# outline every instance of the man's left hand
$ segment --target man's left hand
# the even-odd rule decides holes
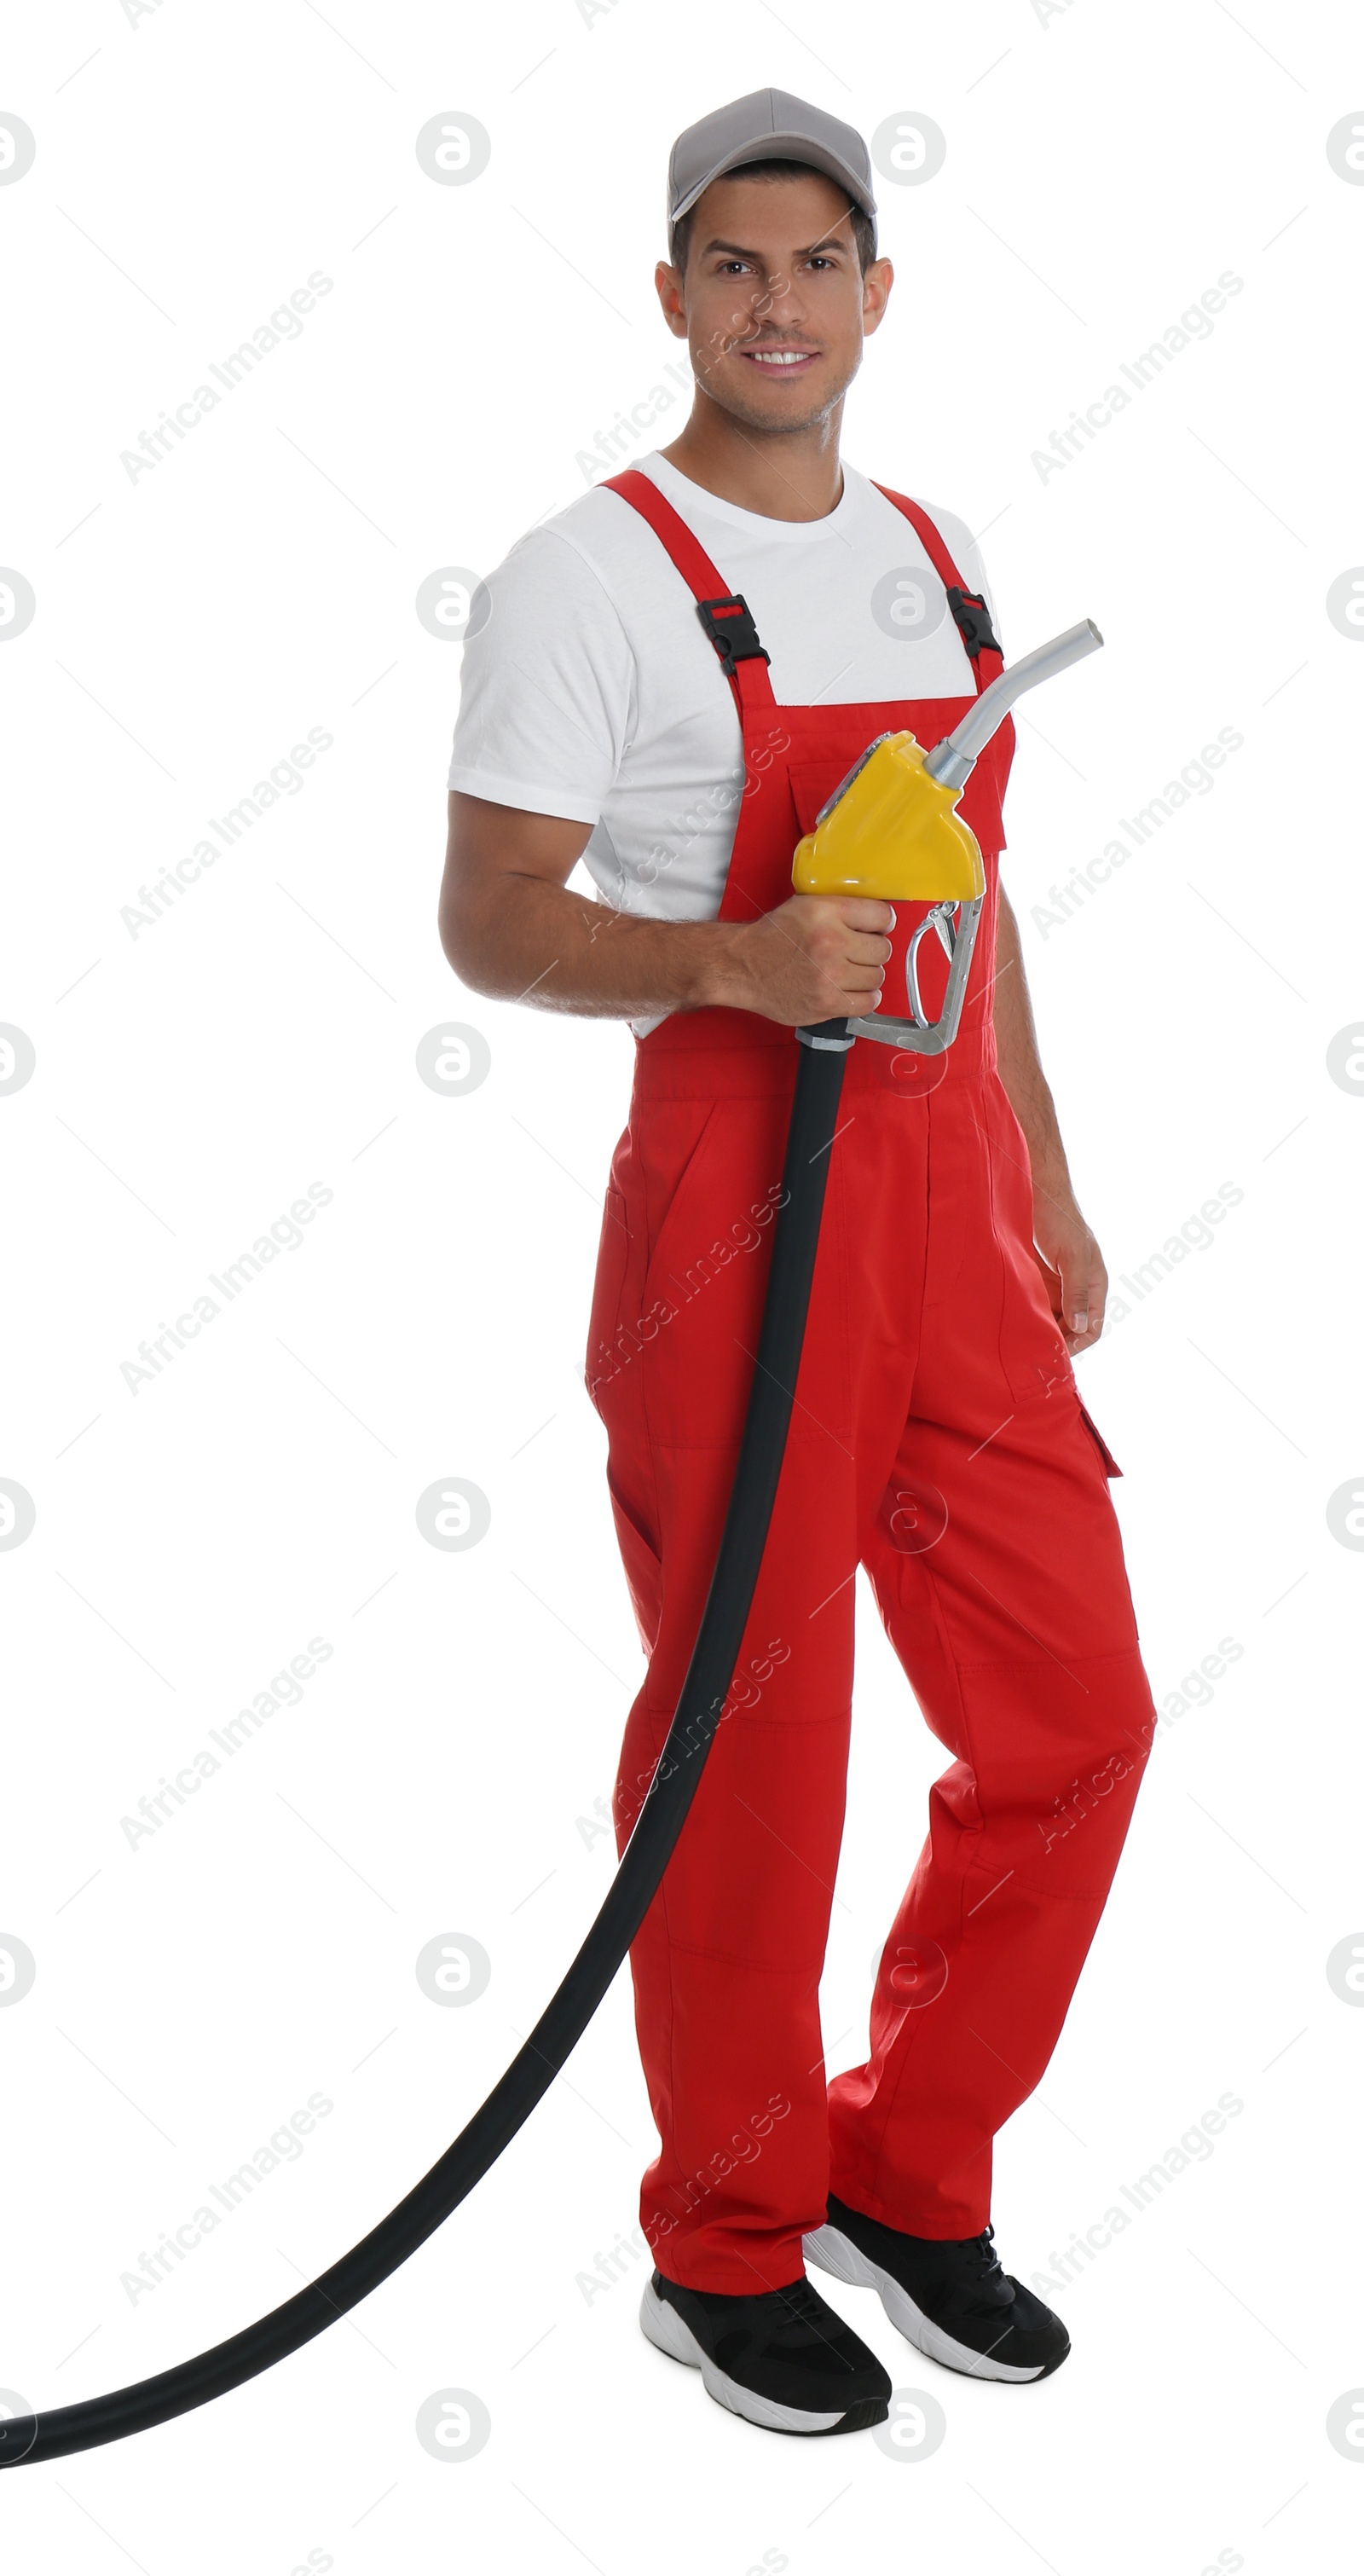
[[[1095,1238],[1072,1197],[1057,1198],[1037,1191],[1034,1214],[1034,1250],[1067,1351],[1072,1355],[1094,1345],[1102,1330],[1108,1282],[1106,1269]]]

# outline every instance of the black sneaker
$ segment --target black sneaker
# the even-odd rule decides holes
[[[916,2348],[945,2366],[978,2377],[1011,2382],[1039,2380],[1059,2367],[1071,2349],[1063,2322],[1015,2278],[1004,2273],[993,2247],[993,2227],[968,2240],[929,2240],[891,2229],[829,2197],[827,2225],[803,2239],[806,2258],[845,2283],[876,2288],[888,2317]]]
[[[700,2370],[707,2393],[728,2410],[764,2428],[803,2436],[856,2431],[886,2420],[892,2384],[881,2364],[804,2276],[776,2291],[747,2295],[695,2291],[676,2284],[655,2270],[644,2292],[639,2321],[648,2340],[671,2358]]]

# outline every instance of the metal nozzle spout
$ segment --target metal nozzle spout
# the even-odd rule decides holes
[[[980,754],[1017,700],[1025,693],[1101,647],[1104,639],[1093,621],[1087,619],[1005,668],[978,698],[952,733],[927,753],[924,766],[929,774],[947,788],[963,786]]]

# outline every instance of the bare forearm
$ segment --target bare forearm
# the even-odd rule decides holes
[[[890,951],[891,906],[874,898],[797,896],[748,922],[680,922],[621,912],[569,890],[566,880],[589,839],[588,826],[455,793],[449,799],[449,838],[439,911],[440,936],[447,959],[470,991],[576,1015],[635,1019],[716,1007],[753,1011],[790,1027],[876,1008]]]
[[[442,939],[447,957],[463,983],[478,993],[578,1015],[629,1018],[696,1009],[737,999],[732,926],[715,922],[675,923],[649,916],[627,915],[536,877],[507,872],[487,903],[463,908],[457,921],[442,919]]]
[[[999,899],[994,996],[994,1017],[999,1074],[1028,1146],[1035,1191],[1074,1196],[1053,1097],[1041,1066],[1035,1025],[1024,970],[1016,918],[1002,890]]]
[[[1077,1204],[1051,1093],[1042,1071],[1015,916],[1002,892],[999,901],[994,1012],[999,1073],[1027,1145],[1032,1178],[1034,1250],[1067,1351],[1073,1356],[1092,1346],[1102,1333],[1107,1291],[1107,1274],[1100,1249]]]

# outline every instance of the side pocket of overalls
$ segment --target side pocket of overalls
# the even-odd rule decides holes
[[[1107,1478],[1121,1477],[1123,1472],[1101,1434],[1083,1402],[1079,1402],[1079,1411],[1086,1428],[1095,1444]]]

